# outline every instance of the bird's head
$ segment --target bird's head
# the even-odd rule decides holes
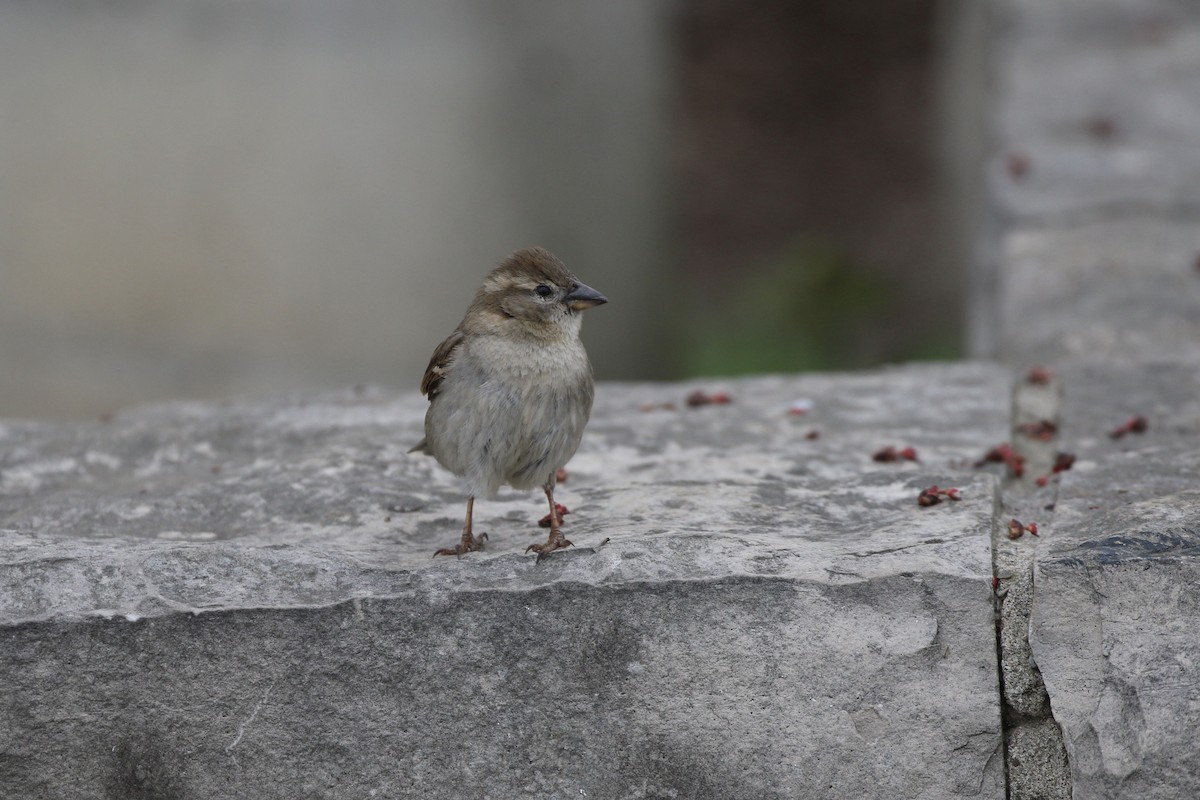
[[[515,251],[485,278],[473,305],[483,311],[516,321],[532,333],[553,333],[562,329],[578,331],[579,315],[583,310],[608,302],[606,297],[580,281],[550,252],[539,246]]]

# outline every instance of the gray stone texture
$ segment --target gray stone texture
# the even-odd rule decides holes
[[[1200,163],[1195,159],[1194,132],[1200,125],[1200,85],[1194,78],[1200,67],[1200,8],[1187,0],[994,0],[994,60],[997,83],[992,110],[992,129],[997,148],[989,169],[994,211],[1021,223],[1062,225],[1090,218],[1127,219],[1176,211],[1192,217],[1200,204]],[[1027,168],[1020,176],[1011,173],[1009,157],[1018,154],[1027,158]]]
[[[1195,134],[1200,122],[1200,6],[1186,2],[1151,2],[1041,3],[999,1],[995,67],[998,78],[992,128],[996,146],[988,169],[993,218],[1001,224],[992,259],[1001,286],[998,342],[1001,355],[1017,363],[1110,355],[1160,360],[1171,357],[1200,359],[1200,286],[1196,264],[1200,248],[1200,161],[1196,160]]]
[[[1067,434],[1078,458],[1075,468],[1061,476],[1053,532],[1038,553],[1030,643],[1064,733],[1078,797],[1188,797],[1200,795],[1200,755],[1193,744],[1200,725],[1200,680],[1195,669],[1200,660],[1200,605],[1193,590],[1200,584],[1200,448],[1200,372],[1188,365],[1131,363],[1079,365],[1068,372],[1064,416],[1073,422]],[[1134,414],[1147,416],[1148,431],[1112,440],[1108,433]]]
[[[424,400],[372,391],[301,397],[263,404],[182,404],[131,410],[109,421],[68,425],[8,424],[0,428],[0,612],[7,725],[0,732],[0,784],[28,797],[705,797],[1004,797],[989,541],[996,479],[969,462],[1007,429],[1008,375],[997,367],[967,364],[906,368],[853,375],[765,378],[704,384],[731,393],[732,404],[687,408],[682,399],[695,385],[601,385],[594,418],[558,498],[571,508],[566,531],[577,547],[538,563],[522,550],[541,537],[542,497],[511,492],[477,504],[476,525],[491,534],[487,551],[460,559],[429,557],[457,537],[464,505],[455,481],[428,458],[404,452],[419,436]],[[920,509],[916,494],[932,483],[961,489],[963,500]],[[876,463],[870,456],[885,444],[916,446],[920,462]],[[675,402],[679,410],[639,411],[641,404]],[[787,413],[799,399],[813,404],[803,417]]]
[[[1048,450],[1074,452],[1076,464],[1039,489],[1026,479],[1002,486],[1003,512],[1040,517],[1042,537],[1005,543],[997,531],[997,575],[1010,576],[1001,612],[1001,659],[1005,688],[1010,797],[1171,798],[1200,796],[1200,760],[1196,747],[1200,611],[1191,591],[1200,576],[1200,448],[1200,234],[1200,162],[1194,138],[1200,119],[1200,6],[1181,0],[1103,0],[1099,2],[1004,0],[995,4],[993,139],[996,145],[988,170],[991,233],[983,247],[989,267],[979,284],[996,287],[999,310],[991,337],[996,352],[1020,370],[1041,362],[1055,369],[1062,396],[1040,406],[1040,413],[1059,422],[1059,435],[1049,443],[1025,447],[1044,464]],[[1137,414],[1148,418],[1148,431],[1113,439],[1107,433]],[[1039,400],[1019,388],[1014,409],[1018,418]],[[1037,714],[1038,682],[1042,680],[1053,718]],[[1065,785],[1054,772],[1065,751],[1071,778]],[[1017,634],[1027,621],[1027,642]]]

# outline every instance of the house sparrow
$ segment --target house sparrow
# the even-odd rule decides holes
[[[572,544],[561,534],[553,494],[557,471],[575,454],[591,410],[594,392],[592,369],[579,335],[582,310],[608,302],[604,296],[581,282],[549,251],[536,247],[516,251],[488,274],[457,329],[435,349],[419,388],[431,401],[425,419],[425,438],[409,452],[425,452],[465,481],[468,497],[462,540],[454,547],[439,549],[434,555],[457,555],[481,549],[488,534],[472,534],[473,503],[476,497],[494,497],[502,483],[521,490],[542,486],[549,503],[551,528],[547,542],[528,547],[541,557]]]

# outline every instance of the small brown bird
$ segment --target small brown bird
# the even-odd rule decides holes
[[[438,550],[434,555],[457,555],[481,549],[488,534],[472,534],[473,503],[477,496],[493,498],[502,483],[522,490],[542,486],[549,502],[551,527],[548,541],[528,547],[541,557],[572,544],[561,534],[553,494],[557,472],[575,453],[590,415],[594,392],[592,369],[579,335],[583,310],[608,302],[604,296],[581,282],[549,251],[536,247],[516,251],[488,274],[457,329],[435,349],[422,381],[421,390],[431,401],[425,419],[425,438],[411,450],[430,454],[443,466],[465,480],[468,497],[464,528],[459,545]]]

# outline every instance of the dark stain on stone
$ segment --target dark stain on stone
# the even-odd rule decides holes
[[[726,768],[721,762],[689,748],[686,744],[658,736],[652,736],[646,741],[627,748],[623,754],[621,774],[638,775],[646,797],[659,798],[684,797],[699,800],[735,800],[764,796],[746,787],[744,777],[723,773]]]
[[[1200,555],[1200,533],[1193,529],[1181,528],[1162,531],[1141,531],[1135,534],[1112,536],[1080,543],[1077,547],[1094,562],[1104,565],[1114,565],[1128,562],[1135,559],[1190,556]]]
[[[134,737],[125,738],[111,751],[113,760],[105,796],[111,800],[183,800],[185,795],[184,789],[175,769],[170,765],[157,741],[160,737],[148,735],[144,730]]]
[[[618,618],[599,623],[592,630],[583,632],[578,676],[583,683],[594,690],[628,678],[628,664],[639,660],[641,648],[641,635],[624,619]]]

